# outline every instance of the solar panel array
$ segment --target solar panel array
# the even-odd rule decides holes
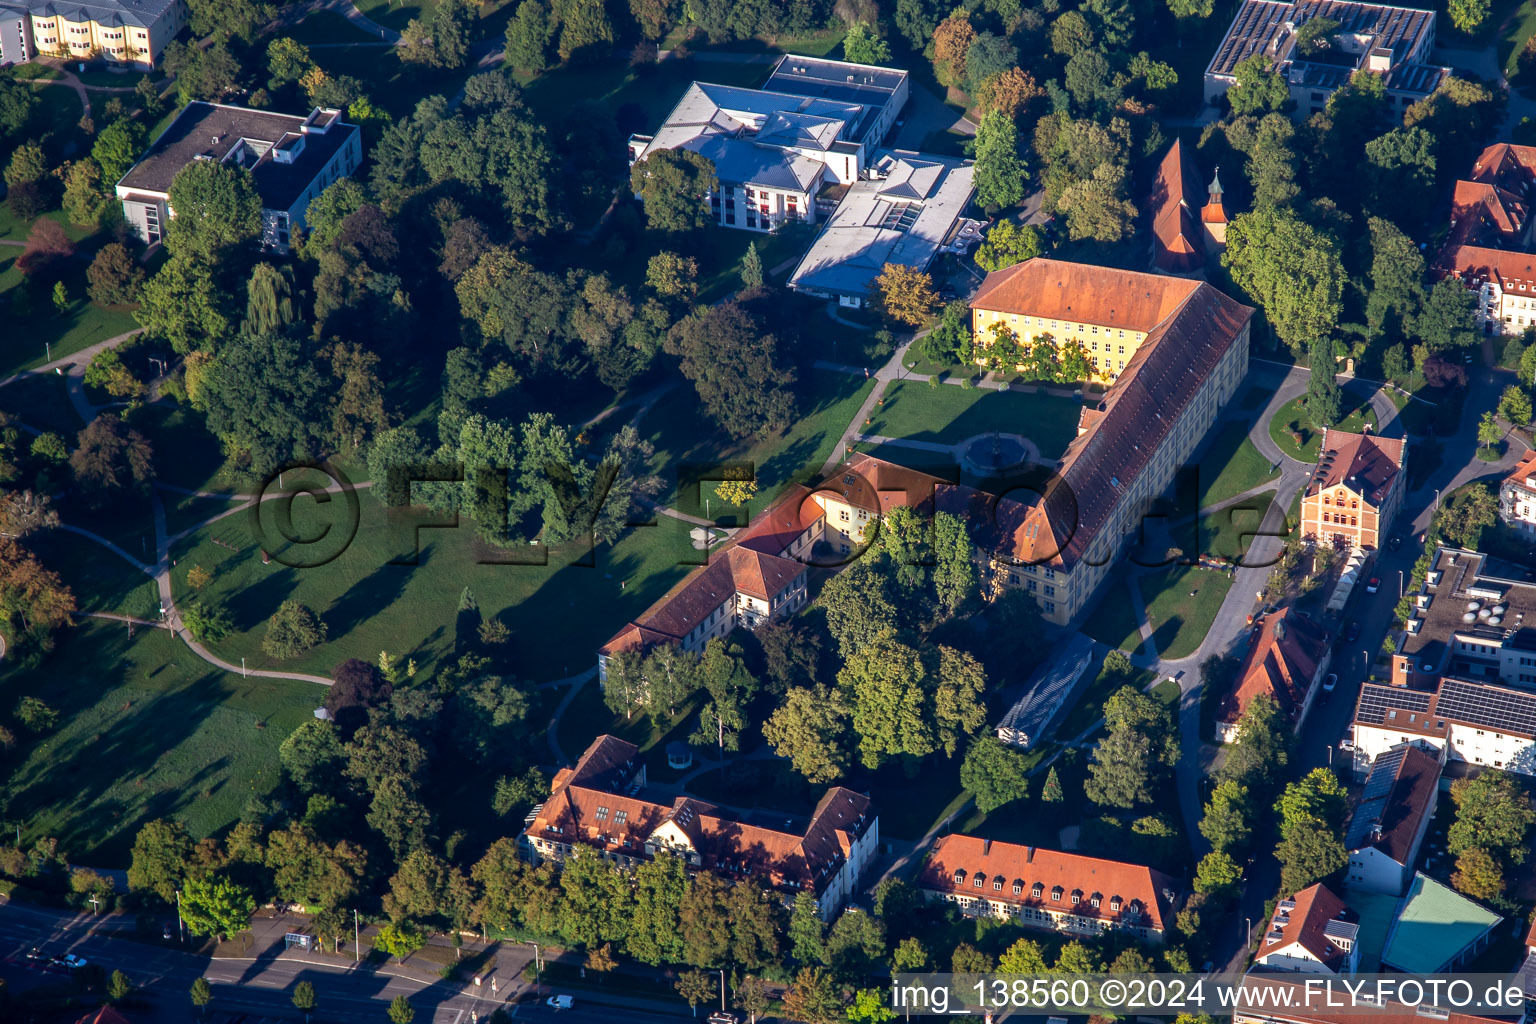
[[[1427,712],[1433,697],[1430,693],[1374,684],[1363,685],[1356,716],[1358,722],[1369,724],[1380,724],[1386,721],[1389,711]]]
[[[1536,736],[1536,694],[1524,693],[1447,678],[1442,684],[1437,705],[1440,716],[1459,722],[1527,736]]]

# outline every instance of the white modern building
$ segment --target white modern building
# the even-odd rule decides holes
[[[329,185],[356,172],[362,161],[362,136],[358,126],[342,122],[339,110],[316,108],[305,117],[197,101],[187,105],[115,186],[127,222],[148,245],[162,241],[167,221],[176,215],[169,205],[169,190],[177,172],[195,160],[209,160],[248,168],[262,203],[262,246],[272,251],[287,252],[293,231],[304,229],[307,207]]]
[[[694,82],[654,135],[632,135],[627,146],[631,165],[662,149],[689,149],[712,161],[721,187],[707,198],[717,223],[723,226],[766,232],[790,222],[817,223],[836,206],[838,188],[850,186],[867,175],[876,148],[888,133],[908,98],[907,72],[895,69],[791,55],[780,60],[762,89]]]

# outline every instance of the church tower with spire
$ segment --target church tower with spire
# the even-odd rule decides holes
[[[1222,189],[1219,179],[1219,167],[1217,167],[1208,189],[1208,200],[1201,213],[1201,219],[1208,257],[1213,258],[1224,249],[1227,224],[1227,218],[1222,199]]]

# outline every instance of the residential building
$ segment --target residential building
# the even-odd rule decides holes
[[[1531,615],[1536,626],[1536,573],[1481,553],[1442,546],[1438,550],[1421,592],[1411,595],[1414,607],[1398,652],[1393,657],[1392,684],[1430,692],[1441,675],[1536,690],[1536,637],[1523,623]]]
[[[1161,943],[1183,896],[1178,882],[1153,869],[1140,865],[951,833],[936,840],[917,883],[927,898],[955,903],[967,916],[1001,918],[1027,928],[1077,935],[1094,935],[1115,929],[1144,942]]]
[[[719,190],[707,197],[716,222],[723,226],[768,232],[787,222],[817,223],[835,207],[838,190],[867,176],[876,147],[890,131],[909,94],[906,71],[793,55],[782,57],[762,90],[693,82],[654,136],[632,135],[628,146],[631,165],[661,149],[689,149],[712,161],[719,181]]]
[[[1269,59],[1285,79],[1294,105],[1293,115],[1300,120],[1325,109],[1328,98],[1357,72],[1378,75],[1384,85],[1388,110],[1399,119],[1411,105],[1429,96],[1452,73],[1449,67],[1429,63],[1435,40],[1435,13],[1429,10],[1336,0],[1244,0],[1203,76],[1206,103],[1215,104],[1236,81],[1235,69],[1243,60],[1260,53]],[[1306,47],[1296,45],[1309,20],[1328,17],[1338,26]]]
[[[155,65],[164,46],[181,31],[190,14],[185,0],[0,0],[0,64],[29,62],[40,56],[54,56],[74,61],[93,60],[130,64],[146,69]]]
[[[1527,775],[1536,775],[1536,692],[1470,681],[1447,676],[1430,690],[1364,683],[1353,723],[1354,764],[1357,775],[1364,774],[1376,759],[1401,743],[1414,743],[1442,753],[1446,761],[1499,768]]]
[[[1382,955],[1382,966],[1411,974],[1428,975],[1464,969],[1489,943],[1495,928],[1505,919],[1423,873],[1416,873],[1389,933]]]
[[[1536,534],[1536,450],[1528,450],[1517,465],[1504,480],[1499,489],[1500,502],[1499,513],[1501,520],[1507,525],[1526,534]]]
[[[1298,734],[1321,688],[1321,683],[1331,661],[1332,649],[1328,632],[1304,613],[1288,608],[1266,615],[1253,628],[1249,647],[1236,673],[1233,691],[1223,697],[1217,713],[1217,732],[1222,743],[1236,742],[1240,721],[1254,700],[1262,696],[1273,700],[1293,731]]]
[[[1254,956],[1254,967],[1274,971],[1322,974],[1352,974],[1358,970],[1358,916],[1326,885],[1318,883],[1296,893],[1293,897],[1279,900],[1268,928]]]
[[[1532,204],[1536,199],[1536,147],[1497,143],[1484,148],[1476,160],[1468,177],[1456,182],[1452,198],[1450,233],[1433,266],[1436,274],[1457,278],[1476,294],[1476,319],[1484,334],[1519,334],[1536,323],[1536,256],[1532,256],[1533,240]]]
[[[519,841],[520,852],[531,862],[564,861],[580,845],[627,870],[664,852],[681,856],[690,870],[706,869],[731,879],[757,879],[789,903],[802,892],[813,894],[822,917],[830,919],[857,891],[859,879],[879,849],[878,823],[868,796],[834,786],[820,800],[808,821],[795,821],[775,812],[746,818],[684,795],[663,803],[645,798],[646,774],[637,746],[607,734],[596,738],[573,767],[561,769],[554,777],[549,797],[529,814]]]
[[[305,117],[198,101],[187,104],[115,186],[127,222],[147,244],[161,242],[167,221],[176,215],[169,205],[169,190],[176,173],[195,160],[212,160],[246,168],[261,199],[262,247],[277,252],[288,252],[293,232],[304,229],[307,207],[329,185],[356,172],[362,161],[362,136],[359,127],[343,122],[339,110],[316,108]]]
[[[1405,488],[1406,442],[1402,439],[1391,439],[1368,433],[1354,433],[1324,427],[1317,465],[1303,495],[1301,510],[1302,537],[1341,548],[1380,549],[1385,535],[1401,507]]]
[[[1443,751],[1434,752],[1411,742],[1397,744],[1373,760],[1359,804],[1355,807],[1345,831],[1345,843],[1350,855],[1344,883],[1346,888],[1400,896],[1409,883],[1424,837],[1432,821],[1438,797]]]
[[[1147,202],[1152,222],[1152,250],[1151,263],[1154,270],[1172,274],[1193,274],[1202,270],[1206,260],[1205,234],[1201,218],[1203,192],[1198,171],[1189,152],[1176,138],[1160,161]]]
[[[1083,342],[1099,374],[1115,382],[1103,396],[1081,411],[1078,437],[1068,446],[1043,497],[1033,506],[995,510],[993,559],[1002,582],[1035,592],[1048,621],[1063,625],[1088,604],[1119,554],[1138,531],[1154,499],[1166,492],[1176,472],[1193,454],[1247,372],[1251,310],[1201,281],[1037,258],[989,275],[971,303],[976,337],[987,338],[992,324],[1003,323],[1021,337],[1042,332]]]
[[[875,280],[886,264],[900,264],[925,272],[938,252],[954,243],[962,228],[971,222],[962,217],[974,193],[972,164],[968,161],[895,150],[879,150],[865,177],[851,184],[789,279],[789,287],[805,294],[837,300],[840,305],[857,308],[869,301],[876,287]]]
[[[658,644],[674,644],[691,653],[700,654],[711,639],[724,637],[739,627],[754,628],[763,621],[780,618],[799,610],[807,600],[807,566],[815,543],[822,538],[826,514],[813,502],[808,488],[795,487],[720,549],[704,553],[708,564],[688,575],[598,650],[599,678],[606,682],[610,657],[624,651],[644,651]]]

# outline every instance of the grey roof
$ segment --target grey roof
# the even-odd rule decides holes
[[[166,194],[177,171],[199,157],[222,161],[242,139],[258,144],[257,148],[276,146],[287,135],[300,135],[306,117],[196,101],[187,105],[118,183],[118,187],[135,193]],[[264,208],[284,210],[292,207],[325,166],[359,129],[338,120],[327,131],[304,134],[304,149],[292,163],[278,163],[264,149],[257,160],[247,163]]]
[[[793,147],[829,150],[837,140],[844,121],[830,117],[781,111],[774,111],[765,121],[757,136],[759,142]]]
[[[1439,782],[1440,766],[1438,759],[1411,744],[1401,744],[1379,755],[1371,766],[1360,804],[1356,807],[1346,829],[1345,846],[1351,851],[1373,846],[1401,864],[1407,864]]]
[[[751,141],[718,135],[705,135],[686,141],[679,147],[697,152],[712,160],[721,183],[754,185],[808,192],[815,190],[824,167],[821,163],[801,155],[758,145]]]
[[[886,175],[883,179],[855,181],[789,279],[792,287],[850,295],[866,295],[885,264],[894,262],[924,270],[950,235],[974,192],[972,165],[963,161],[902,151],[884,151],[877,155],[875,167]]]
[[[863,104],[878,108],[883,107],[900,88],[908,73],[903,70],[795,55],[784,56],[776,65],[764,88],[780,92]]]
[[[1267,53],[1282,64],[1291,60],[1293,31],[1314,17],[1327,17],[1340,23],[1340,34],[1350,33],[1371,38],[1359,54],[1344,62],[1325,55],[1295,63],[1287,77],[1293,85],[1329,89],[1341,86],[1358,62],[1371,51],[1391,53],[1396,60],[1404,60],[1427,41],[1434,30],[1435,12],[1421,9],[1338,0],[1303,0],[1293,3],[1276,0],[1244,0],[1207,69],[1207,75],[1230,76],[1238,63],[1256,53]],[[1429,92],[1450,69],[1412,63],[1394,66],[1384,82],[1391,91]]]
[[[5,6],[25,9],[34,15],[44,17],[62,15],[68,20],[77,22],[90,20],[108,26],[132,25],[146,27],[152,26],[178,0],[17,0]]]
[[[1055,656],[1036,670],[1029,682],[1027,692],[1010,710],[999,725],[997,731],[999,738],[1006,742],[1025,747],[1033,747],[1048,738],[1057,719],[1085,680],[1095,652],[1094,642],[1081,633],[1074,633],[1066,645],[1058,650]]]

